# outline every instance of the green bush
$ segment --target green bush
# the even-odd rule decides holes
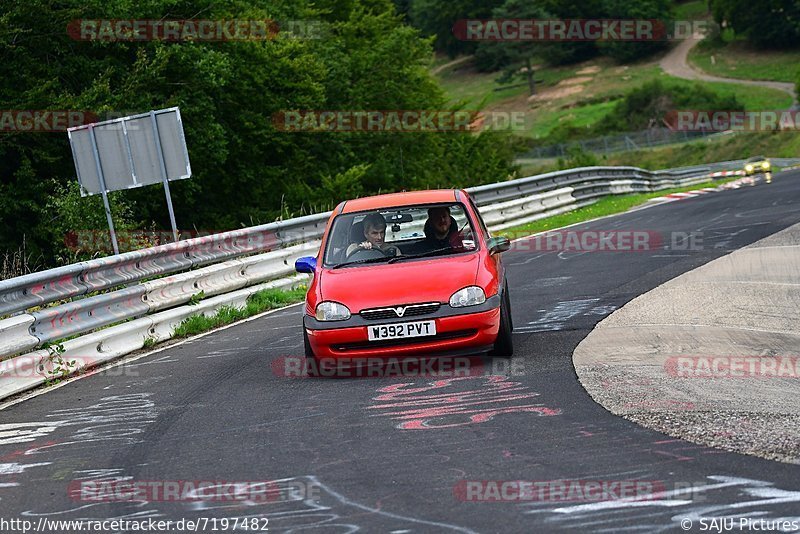
[[[567,149],[567,154],[566,158],[558,158],[557,163],[558,170],[563,170],[580,167],[596,166],[600,164],[597,158],[594,154],[586,152],[579,146],[572,146]]]
[[[684,85],[665,84],[659,80],[653,80],[631,91],[614,107],[612,111],[597,123],[593,129],[596,134],[644,130],[648,128],[664,126],[663,121],[669,113],[675,110],[717,110],[740,111],[745,109],[735,96],[723,97],[700,84]]]

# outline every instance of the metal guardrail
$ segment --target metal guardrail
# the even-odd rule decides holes
[[[0,281],[0,314],[8,314],[97,291],[162,275],[186,270],[259,252],[269,251],[321,237],[330,212],[326,212],[229,232],[211,235],[79,263]]]
[[[170,338],[175,326],[190,315],[209,312],[223,305],[243,305],[249,295],[262,288],[297,286],[308,278],[304,275],[294,275],[294,262],[298,257],[315,253],[331,211],[174,243],[75,264],[19,277],[0,282],[0,314],[16,314],[0,321],[0,359],[33,350],[28,354],[0,362],[0,397],[23,386],[18,381],[8,387],[3,386],[6,375],[18,372],[21,358],[47,360],[48,351],[35,349],[47,343],[79,335],[65,343],[65,358],[74,357],[98,363],[117,356],[123,344],[131,351],[142,347],[148,337],[158,341]],[[603,196],[659,190],[707,181],[710,172],[721,167],[740,167],[740,161],[650,172],[634,167],[588,167],[555,172],[466,189],[473,196],[490,230],[497,231],[586,205]],[[195,305],[187,305],[201,290],[205,298]],[[777,166],[798,160],[773,160]],[[68,301],[49,307],[45,306],[62,300]],[[43,308],[25,313],[34,306]],[[95,331],[116,323],[123,324]]]

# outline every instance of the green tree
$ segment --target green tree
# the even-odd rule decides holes
[[[494,67],[506,66],[506,67],[498,81],[502,83],[511,82],[521,74],[526,79],[531,96],[536,93],[535,80],[532,58],[536,54],[542,55],[548,45],[538,41],[518,41],[496,42],[487,41],[482,43],[476,55],[481,66],[485,69],[490,65]],[[503,5],[492,11],[492,19],[548,19],[552,16],[536,4],[525,0],[507,0]],[[520,71],[519,65],[524,66]]]
[[[633,2],[626,0],[606,0],[603,5],[606,16],[627,20],[653,20],[660,21],[666,25],[673,17],[671,0],[640,0]],[[597,43],[598,49],[604,54],[621,63],[626,63],[642,59],[666,48],[668,42],[662,39],[646,41],[601,41]]]
[[[434,46],[437,51],[444,52],[453,57],[459,54],[474,53],[478,43],[459,40],[453,32],[453,27],[457,21],[464,19],[485,19],[491,16],[493,10],[502,4],[502,0],[410,0],[409,16],[413,25],[421,30],[424,35],[435,37]]]
[[[734,29],[736,33],[746,37],[750,41],[758,46],[774,48],[785,48],[798,46],[800,42],[800,4],[795,0],[763,0],[756,2],[741,0],[711,0],[712,12],[716,21]]]
[[[25,0],[12,3],[0,18],[0,101],[3,109],[36,110],[87,110],[103,117],[180,106],[194,177],[171,185],[179,228],[219,231],[266,222],[333,200],[327,196],[365,194],[439,185],[464,185],[497,181],[513,173],[514,141],[499,133],[288,133],[275,127],[275,115],[290,110],[447,110],[446,97],[428,72],[432,50],[430,41],[405,24],[391,0],[226,0]],[[58,192],[75,180],[72,157],[65,133],[18,133],[0,135],[0,249],[15,249],[24,236],[51,261],[63,248],[63,233],[76,225],[76,216],[98,199],[84,199]],[[75,41],[65,31],[71,20],[82,19],[242,19],[317,20],[324,24],[324,39],[302,39],[283,31],[270,41],[178,42]],[[125,208],[124,221],[139,228],[169,228],[163,190],[151,186],[115,194],[111,204]],[[104,218],[88,217],[83,222],[105,230]],[[52,201],[64,194],[65,203]]]

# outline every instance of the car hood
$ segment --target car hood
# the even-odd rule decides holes
[[[451,295],[461,288],[475,284],[481,254],[472,253],[463,255],[426,259],[401,261],[394,264],[375,264],[356,267],[344,267],[336,270],[325,269],[321,272],[319,283],[322,300],[339,302],[348,306],[352,313],[357,313],[364,309],[415,303],[434,302],[448,302]]]

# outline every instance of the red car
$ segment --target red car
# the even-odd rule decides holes
[[[314,275],[308,290],[303,324],[306,357],[310,362],[351,360],[357,362],[359,358],[434,357],[490,352],[508,357],[513,353],[511,312],[507,281],[499,253],[510,249],[509,239],[502,237],[491,237],[472,199],[464,190],[431,190],[382,195],[342,202],[333,211],[322,239],[318,257],[304,257],[296,260],[296,271]]]

